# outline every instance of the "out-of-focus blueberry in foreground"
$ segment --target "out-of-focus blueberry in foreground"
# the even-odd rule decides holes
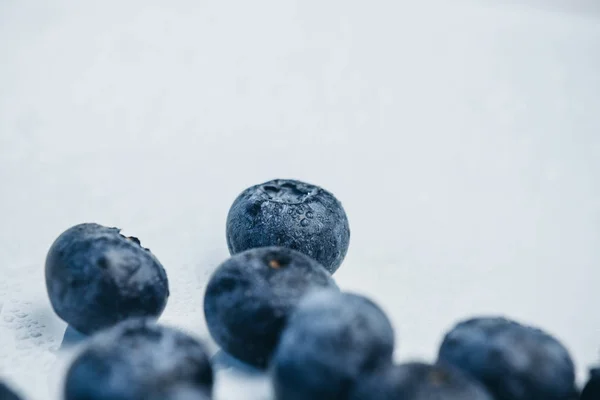
[[[323,291],[306,296],[293,314],[282,335],[271,365],[274,391],[277,400],[319,400],[346,399],[354,382],[361,377],[377,369],[391,364],[394,347],[394,331],[390,322],[381,309],[371,301],[359,295],[329,291]]]
[[[439,351],[439,362],[453,364],[484,384],[496,400],[572,400],[578,397],[576,385],[574,364],[566,348],[555,338],[539,329],[521,324],[505,318],[497,317],[483,317],[471,319],[458,323],[444,338]]]
[[[12,389],[7,386],[4,382],[0,381],[0,400],[21,400],[21,397],[16,394]]]
[[[131,319],[105,331],[97,333],[72,363],[67,373],[64,394],[65,400],[146,400],[156,393],[177,392],[182,385],[211,397],[213,383],[213,372],[205,346],[194,338],[175,329],[158,325],[147,319]]]
[[[590,369],[589,378],[583,389],[580,399],[583,400],[596,400],[600,399],[600,367]]]
[[[134,237],[124,237],[117,228],[111,228],[92,223],[86,223],[72,227],[59,236],[51,247],[47,255],[45,268],[46,284],[51,303],[58,316],[82,333],[89,334],[116,324],[131,317],[158,317],[164,309],[169,295],[167,275],[159,260]]]
[[[229,211],[226,228],[228,248],[232,255],[251,248],[271,246],[280,246],[290,248],[306,254],[320,263],[332,273],[338,269],[346,254],[349,246],[350,232],[347,216],[340,202],[329,192],[317,186],[295,180],[277,179],[247,188],[237,197]]]
[[[277,344],[282,330],[289,316],[306,293],[326,289],[337,290],[335,283],[326,269],[314,260],[301,253],[287,248],[277,247],[251,249],[233,256],[218,267],[211,277],[206,289],[204,300],[204,308],[207,325],[212,336],[218,345],[228,353],[244,362],[259,368],[266,367]]]
[[[353,388],[350,400],[471,400],[494,400],[482,385],[454,367],[447,365],[432,365],[416,362],[412,362],[380,369],[374,373],[361,377]]]

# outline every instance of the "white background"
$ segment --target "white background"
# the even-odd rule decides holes
[[[398,333],[397,359],[434,358],[443,332],[460,319],[479,314],[502,314],[545,328],[564,341],[574,356],[582,380],[587,367],[597,360],[600,343],[600,135],[600,7],[592,2],[534,2],[528,7],[511,0],[495,6],[480,2],[392,1],[116,1],[0,1],[0,373],[31,400],[42,400],[58,393],[67,358],[56,354],[66,326],[50,310],[44,285],[43,262],[49,245],[65,228],[87,221],[122,227],[127,234],[139,236],[167,268],[172,294],[162,320],[202,337],[208,337],[202,313],[203,288],[209,274],[227,255],[224,230],[227,210],[237,194],[246,187],[276,177],[296,178],[325,186],[344,203],[353,230],[348,258],[335,276],[342,287],[372,296],[390,314]],[[242,399],[229,375],[221,374],[218,391],[219,399]],[[259,378],[255,387],[242,389],[248,398],[261,398],[268,385]]]

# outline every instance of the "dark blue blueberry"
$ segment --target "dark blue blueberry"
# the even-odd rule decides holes
[[[590,368],[590,374],[589,379],[584,388],[581,394],[580,400],[600,400],[600,368]]]
[[[22,399],[3,382],[0,381],[0,400],[20,400]]]
[[[68,370],[65,387],[65,400],[146,400],[153,394],[158,392],[163,393],[184,385],[210,396],[213,384],[213,372],[205,346],[193,338],[177,330],[157,325],[146,319],[131,319],[94,336],[83,351],[77,357]]]
[[[435,365],[413,362],[380,369],[374,373],[361,378],[353,388],[350,400],[480,400],[494,400],[482,385],[468,377],[458,369],[448,365]]]
[[[382,310],[371,301],[361,296],[330,291],[308,295],[300,304],[290,319],[282,335],[271,365],[276,400],[344,400],[348,398],[352,386],[359,377],[391,363],[394,347],[394,332],[390,322]]]
[[[79,332],[89,334],[117,323],[131,317],[158,317],[165,308],[169,293],[167,276],[161,264],[148,249],[142,247],[138,238],[121,236],[119,229],[105,227],[97,224],[87,223],[72,227],[59,236],[49,250],[46,261],[46,284],[52,306],[57,314]]]
[[[439,351],[439,360],[457,366],[485,385],[496,400],[569,400],[577,398],[574,364],[566,348],[553,337],[543,331],[500,317],[473,318],[458,324],[446,335]]]
[[[336,271],[346,255],[349,243],[350,233],[347,217],[341,203],[329,192],[317,186],[294,180],[276,179],[247,189],[237,197],[230,209],[227,220],[227,241],[230,253],[235,254],[251,248],[278,246],[290,248],[301,252],[316,260],[332,273]]]
[[[209,330],[216,343],[233,356],[251,365],[261,368],[266,367],[277,344],[282,330],[290,314],[294,309],[303,295],[312,290],[337,288],[329,273],[320,264],[303,254],[287,248],[268,247],[249,250],[233,256],[218,267],[212,276],[207,286],[204,299],[205,316]]]

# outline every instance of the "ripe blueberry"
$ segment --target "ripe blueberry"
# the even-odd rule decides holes
[[[349,243],[350,233],[347,217],[341,203],[329,192],[317,186],[294,180],[277,179],[248,188],[237,197],[230,209],[227,220],[227,241],[230,253],[235,254],[251,248],[274,246],[286,247],[302,252],[320,263],[331,273],[336,271],[346,255]]]
[[[576,397],[575,375],[574,366],[568,351],[555,338],[540,330],[501,317],[486,317],[471,319],[458,324],[445,336],[439,351],[439,361],[457,366],[484,384],[496,400],[569,400]]]
[[[150,398],[151,394],[174,390],[180,385],[186,385],[210,396],[213,384],[213,371],[204,345],[188,335],[174,329],[157,325],[147,319],[130,319],[106,331],[101,332],[94,336],[83,351],[75,360],[68,370],[65,387],[65,400],[142,400]]]
[[[277,400],[300,400],[307,399],[316,400],[347,399],[353,384],[359,377],[391,363],[394,346],[394,332],[390,322],[382,310],[370,300],[358,295],[328,291],[324,291],[306,296],[292,315],[283,333],[272,362],[272,373],[275,396]]]
[[[589,379],[584,388],[581,394],[580,400],[596,400],[600,399],[600,368],[592,368],[590,370]]]
[[[0,400],[21,400],[21,398],[3,382],[0,381]]]
[[[148,249],[143,248],[137,238],[122,236],[118,228],[110,228],[91,223],[73,226],[58,237],[48,252],[45,271],[47,288],[52,306],[57,314],[79,332],[89,334],[117,323],[131,317],[158,317],[165,307],[169,293],[167,277],[163,267]]]
[[[493,400],[484,387],[477,382],[469,378],[459,370],[448,365],[431,365],[417,362],[413,362],[381,369],[360,379],[353,389],[350,400],[430,400],[434,399],[447,400]]]
[[[325,268],[304,254],[285,248],[267,247],[248,250],[233,256],[218,267],[210,279],[205,293],[204,302],[205,316],[210,333],[218,345],[231,355],[247,363],[260,368],[266,367],[288,317],[304,294],[313,290],[338,288]]]

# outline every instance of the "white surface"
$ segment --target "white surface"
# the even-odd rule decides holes
[[[42,280],[45,253],[58,233],[85,220],[118,226],[142,239],[167,268],[172,292],[163,320],[206,338],[202,309],[203,286],[211,270],[227,256],[224,234],[226,212],[234,197],[246,186],[276,177],[291,177],[317,183],[334,192],[345,204],[352,230],[350,253],[336,277],[342,287],[371,295],[388,311],[398,330],[398,359],[433,358],[443,332],[457,320],[480,313],[501,313],[546,328],[567,343],[582,373],[597,357],[600,335],[599,313],[600,215],[600,14],[510,5],[491,7],[473,2],[450,5],[433,2],[323,2],[261,1],[257,2],[129,1],[80,2],[0,0],[0,335],[0,372],[32,400],[57,393],[67,358],[54,354],[66,326],[51,313]],[[220,375],[220,399],[242,399],[228,374]],[[252,381],[254,386],[240,389],[250,399],[266,392],[266,381]]]

